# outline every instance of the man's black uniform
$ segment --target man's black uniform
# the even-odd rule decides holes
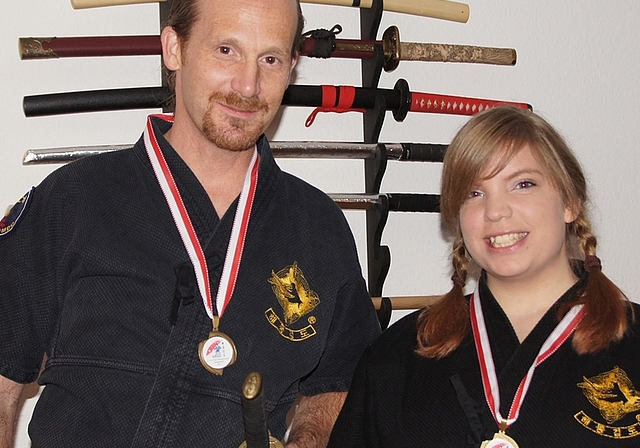
[[[341,211],[327,195],[278,169],[264,137],[257,143],[260,156],[259,180],[234,294],[221,319],[220,330],[233,338],[239,358],[219,376],[211,374],[200,364],[197,347],[211,332],[211,319],[207,316],[189,260],[141,141],[131,149],[83,159],[54,171],[21,205],[22,215],[0,238],[0,256],[3,260],[0,287],[0,375],[21,383],[35,381],[45,350],[48,358],[39,382],[46,386],[37,404],[30,427],[34,447],[109,446],[237,447],[244,438],[241,413],[241,386],[248,372],[259,371],[263,376],[270,431],[280,439],[285,431],[285,415],[299,391],[306,395],[347,390],[357,358],[380,330],[363,280],[351,232]],[[190,169],[162,137],[171,125],[156,119],[155,131],[207,258],[213,295],[217,290],[237,202],[219,219],[210,199]]]

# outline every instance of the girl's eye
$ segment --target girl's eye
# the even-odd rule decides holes
[[[469,192],[468,198],[473,198],[478,197],[482,195],[482,193],[476,190]]]
[[[525,180],[526,181],[521,181],[517,183],[516,188],[521,189],[526,189],[532,187],[536,185],[535,183],[531,181]]]

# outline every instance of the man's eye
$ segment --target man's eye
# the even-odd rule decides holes
[[[279,60],[275,57],[271,56],[265,58],[266,63],[270,65],[276,64],[278,61]]]
[[[220,53],[225,54],[229,54],[231,51],[230,47],[222,46],[219,48]]]

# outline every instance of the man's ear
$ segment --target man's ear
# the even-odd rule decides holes
[[[161,35],[161,39],[163,55],[163,61],[168,70],[174,71],[180,69],[182,60],[180,40],[174,29],[170,25],[163,28]]]
[[[292,58],[291,62],[290,71],[290,75],[292,74],[294,69],[298,62],[300,57],[299,54]]]

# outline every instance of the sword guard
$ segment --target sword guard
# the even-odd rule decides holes
[[[269,436],[268,448],[284,448],[284,444],[274,437],[270,435]],[[241,448],[248,448],[247,442],[245,441],[238,447]]]
[[[392,111],[394,118],[397,122],[402,122],[406,118],[407,114],[410,109],[411,105],[411,93],[407,80],[400,78],[394,86],[394,90],[400,92],[400,103],[397,109]]]
[[[385,30],[382,37],[384,57],[385,62],[383,67],[386,72],[390,72],[394,70],[398,67],[401,58],[400,51],[400,42],[399,29],[395,26],[391,26]]]

